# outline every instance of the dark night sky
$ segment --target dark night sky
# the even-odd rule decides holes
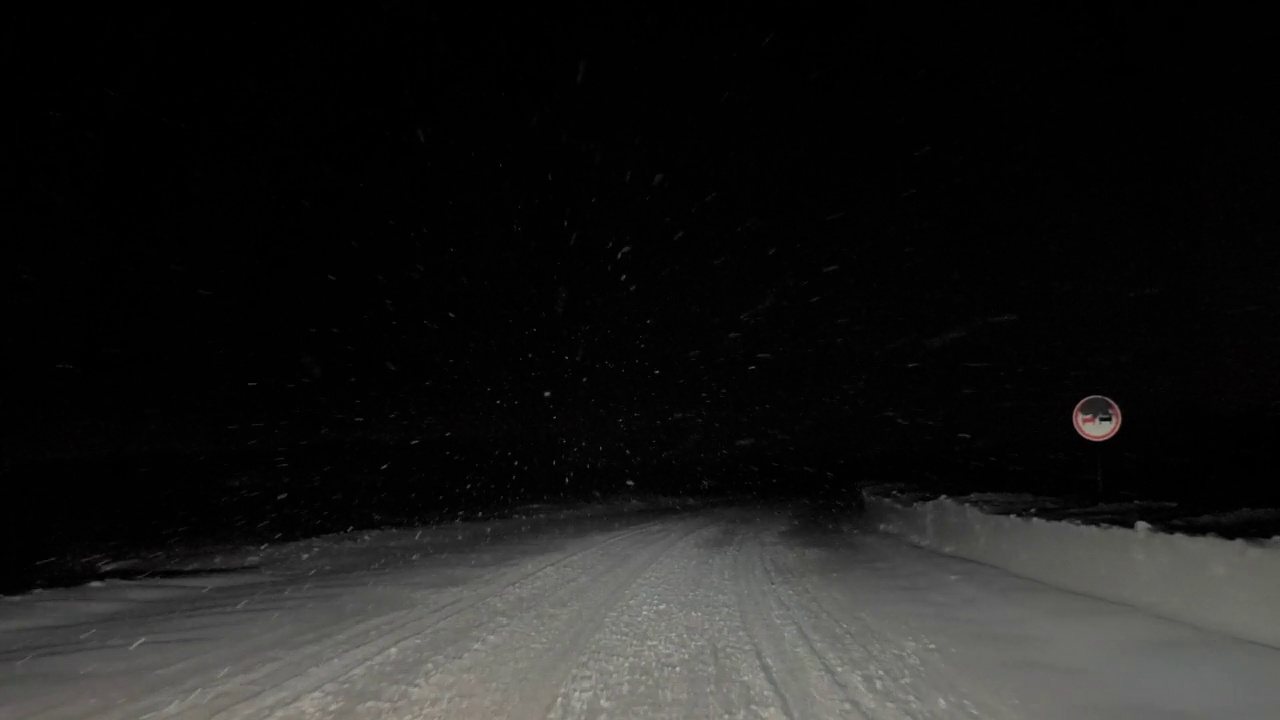
[[[868,477],[943,477],[1010,489],[1069,491],[1093,475],[1100,449],[1118,487],[1145,494],[1260,489],[1240,472],[1262,454],[1280,416],[1276,126],[1267,112],[1266,47],[1245,22],[1135,9],[1100,14],[788,17],[786,12],[614,10],[457,14],[426,3],[378,2],[343,12],[284,2],[271,11],[17,12],[4,25],[5,64],[16,74],[17,125],[5,138],[4,289],[4,465],[10,514],[89,538],[85,518],[148,518],[139,534],[260,527],[296,533],[348,522],[327,497],[421,514],[592,489],[828,491]],[[1076,399],[1097,391],[1116,397],[1126,412],[1125,432],[1102,449],[1076,438],[1067,418]],[[296,500],[286,507],[265,502],[284,486]]]

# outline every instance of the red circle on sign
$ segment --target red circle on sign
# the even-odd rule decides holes
[[[1073,425],[1078,433],[1087,440],[1098,442],[1108,440],[1118,432],[1121,424],[1121,413],[1117,404],[1109,398],[1099,395],[1093,395],[1085,398],[1077,404],[1073,413]]]

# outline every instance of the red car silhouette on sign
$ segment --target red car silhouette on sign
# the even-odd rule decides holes
[[[1121,425],[1121,412],[1115,402],[1105,396],[1094,395],[1085,398],[1078,403],[1073,413],[1073,424],[1079,434],[1086,439],[1094,442],[1108,440],[1115,435]]]

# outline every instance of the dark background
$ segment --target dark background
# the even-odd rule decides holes
[[[786,494],[837,502],[859,481],[897,479],[951,489],[1092,494],[1101,462],[1108,496],[1176,499],[1209,509],[1280,503],[1267,469],[1280,418],[1276,133],[1265,23],[1133,5],[1108,12],[1026,16],[965,11],[807,16],[785,6],[754,15],[728,5],[460,13],[432,3],[377,2],[338,12],[326,4],[269,3],[271,10],[10,11],[2,32],[12,125],[3,145],[1,458],[8,585],[54,581],[89,556],[217,541],[262,542],[345,528],[471,517],[530,502],[628,494]],[[1109,394],[1125,411],[1122,433],[1101,447],[1080,439],[1069,425],[1073,403],[1091,393]]]

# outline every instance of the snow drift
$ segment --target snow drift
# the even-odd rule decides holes
[[[1168,618],[1280,648],[1280,537],[1260,542],[1160,533],[1141,521],[1131,528],[1091,526],[1026,517],[989,514],[976,507],[945,497],[922,502],[865,491],[866,516],[872,526],[933,550],[1001,568],[1012,573],[1082,594],[1139,607]]]

